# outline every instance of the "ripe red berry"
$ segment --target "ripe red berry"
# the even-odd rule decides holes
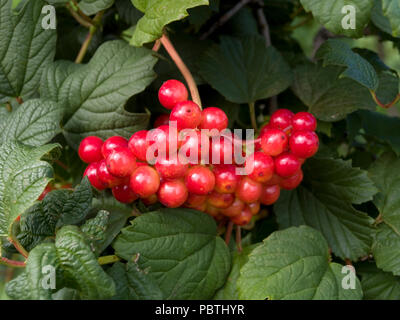
[[[148,206],[152,205],[158,202],[158,198],[156,194],[151,195],[150,197],[144,198],[141,199],[144,205]]]
[[[167,180],[162,182],[157,193],[159,201],[165,206],[171,208],[176,208],[182,206],[188,198],[188,191],[186,186],[182,180]]]
[[[299,158],[303,158],[304,159],[312,157],[318,150],[319,145],[319,141],[318,137],[316,133],[312,131],[296,131],[290,136],[289,144],[291,152]]]
[[[260,200],[261,203],[265,205],[271,205],[276,202],[279,198],[280,194],[280,187],[277,185],[271,185],[267,186],[263,186],[261,195]]]
[[[178,156],[174,157],[161,157],[156,160],[155,167],[159,174],[160,174],[161,178],[168,179],[174,179],[183,178],[185,175],[188,169],[189,165],[185,164],[180,161]]]
[[[215,136],[210,139],[209,164],[234,164],[234,142],[232,138],[228,136],[222,135],[220,136]]]
[[[236,196],[243,201],[247,203],[251,203],[256,201],[260,198],[262,190],[262,185],[246,176],[241,179],[241,180],[236,190]]]
[[[202,129],[210,129],[208,130],[216,129],[220,132],[228,127],[228,118],[224,111],[219,108],[214,107],[210,107],[205,109],[202,112],[202,117],[200,127]]]
[[[245,203],[241,200],[239,198],[235,198],[234,202],[229,207],[225,209],[221,209],[221,213],[225,216],[228,217],[233,217],[239,215],[243,210],[245,206]]]
[[[287,178],[293,175],[299,170],[301,166],[300,162],[296,156],[290,153],[283,153],[275,158],[275,167],[276,173],[280,176],[284,178]]]
[[[248,206],[253,216],[258,214],[260,211],[260,202],[258,201],[256,202],[255,202],[248,204]]]
[[[177,129],[171,126],[167,125],[163,125],[159,127],[151,130],[150,129],[149,136],[149,141],[148,139],[150,145],[156,144],[157,150],[157,155],[159,156],[168,155],[170,151],[170,146],[173,151],[177,150],[180,146],[182,142],[178,140],[178,134]]]
[[[83,176],[87,176],[89,181],[93,187],[99,190],[105,190],[107,187],[107,185],[102,182],[101,181],[98,176],[98,174],[99,162],[97,162],[89,164],[84,173]]]
[[[271,179],[266,182],[265,185],[279,185],[280,182],[282,178],[278,175],[275,173],[274,173]]]
[[[215,166],[213,170],[215,177],[215,190],[220,193],[234,193],[239,182],[240,178],[236,173],[236,166],[227,164],[229,165],[223,165]]]
[[[130,178],[130,186],[133,191],[142,198],[147,198],[155,194],[159,188],[160,184],[160,179],[159,175],[155,169],[149,166],[139,166],[133,173]]]
[[[185,181],[188,188],[189,192],[196,194],[202,195],[206,195],[214,189],[215,183],[215,179],[214,175],[211,170],[206,167],[198,165],[193,167],[189,169],[186,175]]]
[[[297,172],[297,173],[290,177],[285,179],[281,179],[280,184],[279,184],[282,189],[288,190],[292,190],[298,187],[303,179],[303,173],[301,169]]]
[[[176,121],[178,130],[187,129],[187,128],[192,129],[197,128],[201,121],[202,114],[200,109],[198,105],[191,101],[182,101],[184,102],[177,103],[171,112],[170,117],[170,121]]]
[[[235,224],[241,226],[247,225],[251,220],[253,215],[249,207],[246,205],[240,214],[231,218],[231,221]]]
[[[190,193],[185,203],[185,206],[191,208],[196,208],[200,206],[205,203],[206,203],[207,199],[207,196],[205,195],[199,195],[191,193]]]
[[[293,112],[287,109],[278,109],[278,110],[274,112],[271,116],[269,124],[271,128],[274,128],[279,129],[286,132],[286,130],[290,130],[290,126],[292,125],[292,121],[294,114]]]
[[[295,115],[294,116],[292,120],[293,132],[298,131],[315,131],[317,126],[317,122],[315,118],[311,113],[307,112],[300,112]]]
[[[213,206],[209,204],[208,203],[205,210],[205,214],[206,213],[211,216],[215,218],[217,218],[220,214],[220,209]]]
[[[287,148],[288,144],[288,140],[287,136],[282,130],[276,129],[267,129],[261,137],[261,146],[263,151],[268,155],[272,156],[276,156],[280,154]]]
[[[167,114],[161,114],[161,115],[157,117],[154,123],[153,127],[158,127],[162,125],[168,125],[169,123],[169,115]]]
[[[122,203],[131,203],[136,200],[137,200],[138,196],[132,191],[129,185],[129,181],[125,183],[119,185],[112,188],[112,193],[116,200]]]
[[[101,160],[99,164],[98,171],[98,177],[100,181],[107,185],[108,188],[112,188],[116,186],[121,184],[123,181],[120,177],[117,177],[111,174],[108,169],[105,160]]]
[[[200,131],[196,130],[184,130],[181,132],[183,141],[180,148],[179,153],[186,158],[189,163],[194,165],[200,163],[202,158],[207,160],[209,157],[209,137],[204,135],[205,144],[202,144],[202,136]]]
[[[108,171],[113,175],[119,177],[126,177],[132,174],[136,167],[136,159],[132,152],[128,148],[120,147],[114,149],[109,155],[106,159],[106,163]]]
[[[228,208],[233,203],[235,198],[233,194],[224,194],[213,191],[212,193],[208,195],[208,204],[221,209]]]
[[[163,84],[160,88],[158,93],[158,97],[160,102],[164,107],[168,109],[172,109],[177,103],[184,101],[188,99],[188,92],[184,84],[177,80],[172,79],[163,83]]]
[[[191,209],[196,210],[203,212],[205,212],[208,206],[207,207],[207,202],[205,202],[196,206],[190,207]]]
[[[82,140],[79,147],[78,153],[81,160],[85,162],[86,163],[90,163],[97,162],[103,159],[103,156],[101,151],[103,144],[103,140],[97,137],[93,136],[89,136]]]
[[[147,161],[146,156],[147,150],[149,146],[149,142],[147,141],[147,137],[148,131],[146,130],[141,130],[143,131],[139,131],[132,135],[130,139],[128,144],[129,148],[138,160],[143,161]]]
[[[262,183],[266,182],[271,179],[274,172],[274,162],[272,157],[262,152],[256,152],[247,158],[245,162],[245,170],[249,177],[255,181]]]
[[[101,151],[104,158],[105,160],[111,152],[116,148],[121,147],[125,148],[128,147],[128,141],[124,138],[120,136],[115,136],[108,138],[104,143]]]

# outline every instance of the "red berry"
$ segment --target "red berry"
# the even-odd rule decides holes
[[[273,128],[279,129],[283,131],[290,130],[290,126],[292,125],[292,119],[294,115],[295,114],[291,111],[287,109],[278,109],[278,110],[274,112],[271,116],[270,120],[269,125]]]
[[[158,191],[157,195],[160,202],[167,207],[172,208],[176,208],[182,206],[188,198],[188,192],[187,188],[182,180],[167,180],[162,182]]]
[[[262,185],[246,176],[241,179],[241,180],[236,190],[236,196],[243,201],[247,203],[251,203],[256,201],[260,198],[262,190]]]
[[[317,126],[317,122],[315,118],[311,113],[307,112],[299,112],[294,116],[292,120],[293,132],[296,131],[315,131]]]
[[[196,206],[190,207],[191,209],[200,211],[205,212],[208,206],[207,207],[207,202],[205,202]]]
[[[279,185],[279,184],[282,179],[280,176],[275,173],[274,173],[271,179],[266,182],[265,185]]]
[[[158,127],[162,125],[168,125],[169,123],[169,115],[165,114],[161,114],[161,115],[157,117],[154,123],[153,127]]]
[[[236,166],[227,164],[229,165],[223,165],[215,166],[213,170],[215,177],[215,190],[220,193],[234,193],[239,182],[240,178],[236,173]]]
[[[217,218],[220,214],[220,209],[213,206],[209,204],[207,204],[205,212],[206,213],[211,216],[215,218]]]
[[[188,92],[184,84],[180,81],[171,79],[163,83],[163,84],[160,88],[158,93],[158,97],[160,102],[164,107],[168,109],[172,109],[177,103],[184,101],[188,99]]]
[[[153,205],[154,204],[158,202],[158,198],[156,194],[151,195],[150,197],[144,198],[141,199],[143,203],[147,206]]]
[[[261,195],[260,200],[261,203],[265,205],[270,205],[274,203],[279,199],[280,193],[280,187],[277,185],[271,185],[267,186],[263,186]]]
[[[148,131],[146,130],[141,130],[143,131],[139,131],[132,135],[130,139],[128,144],[129,148],[136,158],[141,161],[147,161],[146,156],[147,150],[149,146],[149,142],[147,141],[147,137]]]
[[[183,136],[183,142],[178,153],[186,157],[187,161],[191,164],[195,165],[200,163],[201,159],[207,159],[208,161],[209,155],[209,137],[204,135],[203,136],[204,143],[202,143],[202,135],[200,131],[196,130],[184,130],[181,132]]]
[[[267,155],[274,156],[281,154],[287,147],[288,143],[288,139],[286,134],[281,130],[277,129],[267,129],[261,137],[261,143],[262,149]]]
[[[159,127],[151,130],[150,129],[149,136],[149,141],[150,145],[156,144],[156,150],[157,148],[156,155],[161,156],[168,155],[170,152],[170,146],[174,153],[180,147],[181,141],[178,140],[178,134],[177,129],[171,126],[167,125],[163,125]],[[149,162],[149,159],[146,160]]]
[[[185,206],[191,208],[196,208],[200,206],[205,203],[206,203],[207,199],[207,196],[205,195],[199,195],[191,193],[190,193],[185,203]]]
[[[295,131],[291,136],[289,142],[291,152],[298,157],[304,159],[312,157],[318,150],[319,145],[319,141],[318,137],[316,133],[312,131]]]
[[[133,191],[142,198],[147,198],[155,194],[159,188],[160,184],[160,178],[156,170],[149,166],[139,166],[133,173],[130,178],[130,186]]]
[[[199,106],[195,103],[191,101],[184,101],[175,105],[171,112],[170,117],[170,121],[176,121],[178,130],[187,129],[187,128],[192,129],[196,128],[200,124],[202,115]]]
[[[128,148],[120,147],[114,149],[109,155],[106,159],[106,163],[108,171],[113,175],[119,177],[126,177],[132,174],[136,167],[136,159],[132,152]]]
[[[240,214],[231,218],[231,221],[235,224],[241,226],[247,225],[251,220],[253,215],[249,207],[248,208],[247,204]]]
[[[112,188],[122,183],[122,179],[111,174],[108,169],[105,160],[101,160],[99,164],[98,171],[98,177],[100,181],[107,185],[108,188]]]
[[[214,175],[211,170],[203,166],[198,165],[193,167],[189,169],[186,175],[185,181],[188,188],[189,192],[196,194],[202,195],[206,195],[214,189],[215,179]]]
[[[239,198],[235,198],[234,202],[229,207],[225,209],[221,209],[221,213],[225,216],[228,217],[233,217],[239,215],[243,210],[245,206],[245,203],[241,200]]]
[[[103,190],[107,188],[107,185],[100,180],[98,176],[98,174],[99,162],[97,162],[89,164],[84,173],[83,176],[87,176],[89,181],[93,187],[99,190]]]
[[[81,160],[85,162],[86,163],[90,163],[97,162],[103,159],[103,156],[101,151],[103,144],[103,140],[97,137],[93,136],[89,136],[82,140],[79,147],[78,153]]]
[[[213,191],[208,197],[208,204],[221,209],[228,208],[233,202],[235,198],[233,194],[224,194]]]
[[[185,164],[180,161],[178,156],[174,157],[161,157],[156,160],[155,167],[158,172],[162,178],[167,179],[172,179],[183,178],[185,175],[188,169],[189,165]]]
[[[224,111],[219,108],[214,107],[210,107],[205,109],[202,112],[202,117],[200,127],[202,129],[210,129],[208,130],[216,129],[220,132],[228,127],[228,118]]]
[[[276,173],[280,176],[284,178],[287,178],[293,175],[299,170],[301,166],[300,162],[296,156],[290,153],[283,153],[275,158],[275,167]]]
[[[210,140],[209,163],[212,164],[234,164],[234,145],[233,140],[230,136],[222,135],[220,136],[215,136]]]
[[[129,180],[128,183],[124,183],[119,185],[112,188],[112,193],[116,200],[122,203],[131,203],[136,200],[137,200],[138,196],[132,191],[129,185]]]
[[[125,148],[128,147],[128,141],[124,138],[120,136],[115,136],[108,138],[104,143],[101,151],[104,158],[105,160],[111,152],[116,148],[121,147]]]
[[[260,202],[258,201],[256,202],[255,202],[248,204],[248,206],[253,216],[258,214],[260,210]]]
[[[280,184],[279,184],[282,189],[291,190],[297,188],[300,184],[303,179],[303,173],[301,169],[297,172],[297,173],[290,177],[285,179],[281,179]]]
[[[274,172],[274,162],[272,158],[268,155],[261,152],[256,152],[247,158],[245,164],[245,170],[249,177],[255,181],[262,183],[266,182],[271,179]]]

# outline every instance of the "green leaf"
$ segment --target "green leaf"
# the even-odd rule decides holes
[[[44,16],[41,12],[43,7],[46,3],[42,0],[28,1],[17,15],[12,10],[12,0],[0,0],[0,43],[2,44],[0,48],[0,101],[6,101],[13,97],[21,96],[26,99],[34,96],[38,88],[42,71],[47,63],[53,60],[55,54],[56,40],[56,30],[49,29],[45,30],[42,26],[42,19]]]
[[[213,299],[218,300],[239,300],[239,292],[237,286],[237,281],[240,274],[240,270],[244,264],[248,262],[248,256],[259,244],[254,245],[243,248],[242,252],[235,252],[233,256],[232,267],[230,273],[224,286],[217,291]]]
[[[188,16],[187,9],[203,5],[207,5],[209,4],[208,0],[132,0],[133,5],[139,10],[143,12],[144,16],[137,23],[135,31],[131,40],[131,43],[135,46],[141,46],[146,43],[156,40],[162,36],[163,28],[168,24],[174,21],[180,20]]]
[[[362,293],[360,282],[356,279],[355,289],[343,289],[342,282],[344,276],[341,272],[342,265],[335,263],[331,263],[327,242],[318,231],[306,226],[301,226],[275,232],[264,240],[263,244],[254,249],[249,256],[249,261],[242,267],[238,281],[239,295],[241,299],[293,299],[297,300],[310,299],[320,300],[329,299],[342,300],[353,299],[361,299]]]
[[[400,37],[400,5],[399,1],[389,0],[382,0],[382,7],[383,13],[388,19],[392,28],[392,35],[396,37]]]
[[[98,263],[96,257],[92,251],[88,243],[85,235],[75,226],[65,226],[57,233],[55,245],[57,250],[57,254],[59,258],[65,281],[80,291],[81,299],[106,299],[112,297],[115,293],[115,286],[114,282],[104,271]]]
[[[288,88],[292,81],[292,74],[289,66],[277,50],[273,47],[266,47],[265,40],[258,36],[249,36],[244,38],[221,37],[221,41],[220,45],[214,45],[207,50],[200,59],[199,64],[199,72],[206,81],[230,101],[238,103],[250,103],[262,99],[268,98],[278,94]]]
[[[74,192],[67,190],[56,190],[49,193],[41,202],[37,203],[26,211],[21,217],[17,238],[23,246],[29,251],[39,243],[45,239],[54,236],[56,229],[64,225],[73,224],[77,224],[84,220],[91,208],[92,196],[91,186],[87,178],[84,178],[81,184],[76,187]]]
[[[103,197],[99,198],[94,198],[92,204],[94,213],[102,210],[106,211],[110,213],[103,239],[96,241],[96,250],[100,253],[106,249],[120,232],[120,231],[125,225],[128,219],[128,218],[132,216],[132,208],[115,200],[115,197]]]
[[[58,146],[54,144],[33,148],[14,142],[8,142],[0,145],[0,235],[4,236],[7,235],[9,228],[14,220],[34,203],[43,191],[53,175],[53,170],[50,164],[41,160],[44,156],[54,150]]]
[[[345,69],[335,66],[322,67],[321,65],[307,63],[302,65],[297,66],[294,71],[294,81],[292,90],[317,118],[324,121],[331,122],[337,121],[345,118],[347,114],[351,113],[359,109],[368,109],[375,110],[376,104],[372,99],[368,89],[348,78],[339,78]]]
[[[62,111],[58,104],[54,102],[37,99],[28,100],[11,113],[7,114],[3,121],[5,122],[1,127],[2,134],[0,137],[0,143],[3,143],[7,141],[18,141],[31,146],[39,146],[49,142],[57,133],[61,132],[60,126],[60,122],[62,118]]]
[[[400,277],[393,276],[391,273],[387,273],[380,270],[370,263],[369,262],[367,267],[362,266],[361,269],[357,267],[357,271],[361,276],[361,284],[363,291],[364,295],[364,299],[369,300],[398,300],[400,295]]]
[[[99,245],[105,240],[106,236],[106,232],[110,217],[110,213],[104,210],[100,210],[97,215],[93,218],[86,221],[84,225],[81,226],[81,230],[88,238],[91,246],[94,250],[94,252],[98,255],[101,253],[99,249]]]
[[[143,270],[141,270],[135,262],[131,261],[126,264],[119,262],[115,263],[108,271],[108,274],[113,278],[116,285],[116,290],[117,294],[112,298],[118,300],[163,300],[163,295],[159,287],[153,277]]]
[[[217,289],[223,285],[230,268],[231,257],[227,247],[221,238],[217,236],[216,225],[213,219],[201,212],[185,209],[165,209],[145,214],[133,220],[132,225],[124,229],[113,244],[117,255],[128,261],[135,259],[142,270],[146,270],[154,277],[166,299],[208,299],[212,297]]]
[[[66,64],[49,67],[47,75],[43,81],[49,83],[54,77],[59,84],[57,100],[63,105],[65,112],[63,127],[65,138],[75,149],[84,137],[94,135],[104,138],[115,135],[130,137],[132,133],[148,126],[149,114],[143,113],[136,114],[127,112],[124,107],[129,98],[142,91],[153,81],[155,75],[152,69],[157,60],[149,49],[132,47],[123,41],[116,40],[106,42],[100,46],[88,64],[79,68],[72,68]],[[53,87],[50,92],[45,92],[46,96],[54,97]]]
[[[51,284],[49,280],[51,276],[48,271],[44,272],[44,267],[48,266],[53,267],[55,271],[59,263],[55,247],[53,243],[45,243],[33,249],[29,254],[27,261],[25,272],[7,284],[7,293],[12,299],[37,300],[51,300],[53,290],[50,288],[46,288],[43,284],[49,285]],[[55,278],[53,282],[57,285],[61,285],[62,279]]]
[[[373,137],[381,141],[389,144],[396,153],[398,155],[400,155],[400,136],[392,133],[397,131],[400,125],[400,118],[389,116],[381,113],[368,111],[364,110],[359,110],[359,111],[350,115],[347,119],[347,128],[353,130],[360,134],[360,129],[369,141]]]
[[[107,9],[113,5],[114,1],[115,0],[81,0],[78,5],[81,10],[87,15],[92,15],[100,11]]]
[[[371,19],[374,24],[380,29],[385,32],[391,35],[392,35],[392,30],[391,25],[389,20],[385,15],[384,17],[382,6],[382,0],[374,0],[374,6],[371,12]]]
[[[128,24],[129,25],[136,25],[138,21],[143,15],[143,13],[136,9],[132,4],[130,0],[116,0],[115,4],[118,14],[122,20]]]
[[[380,213],[382,220],[392,228],[394,229],[396,233],[400,235],[400,201],[399,197],[400,191],[400,159],[391,153],[386,153],[377,160],[369,170],[370,177],[378,188],[379,192],[374,201]]]
[[[304,167],[305,185],[291,191],[283,191],[278,201],[274,207],[279,225],[283,228],[305,224],[317,229],[325,236],[334,254],[344,259],[349,258],[354,261],[368,253],[372,242],[373,226],[372,228],[373,219],[366,214],[353,208],[352,203],[362,203],[372,199],[377,190],[367,175],[366,171],[351,167],[351,162],[326,158],[308,159]]]
[[[346,67],[346,70],[339,77],[347,77],[356,81],[367,88],[374,91],[378,88],[379,82],[378,75],[372,65],[360,55],[353,52],[348,44],[342,40],[336,39],[329,39],[321,45],[316,55],[316,59],[323,59],[323,66],[332,65]]]
[[[384,271],[391,272],[395,275],[400,276],[400,235],[393,229],[388,225],[382,222],[378,227],[372,247],[372,252],[376,262],[377,266]]]
[[[316,20],[330,31],[336,34],[351,37],[361,37],[363,34],[363,30],[369,21],[373,4],[373,0],[333,0],[329,1],[311,0],[300,0],[301,3],[306,11],[311,11]],[[342,24],[342,21],[349,12],[342,13],[343,8],[347,5],[352,6],[355,10],[355,22],[356,24],[355,29],[345,29]]]

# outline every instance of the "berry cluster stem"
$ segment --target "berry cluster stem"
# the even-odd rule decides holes
[[[93,37],[97,30],[100,24],[100,22],[104,14],[104,11],[99,11],[93,19],[89,31],[83,44],[82,45],[77,57],[74,63],[81,64],[87,52],[89,46],[93,38]]]
[[[241,227],[239,226],[237,226],[236,231],[236,243],[238,252],[241,252],[242,250],[242,246],[241,231]]]
[[[231,221],[229,221],[225,234],[225,242],[228,246],[230,241],[230,240],[233,229],[233,222]]]
[[[19,261],[13,260],[3,257],[0,256],[0,264],[10,267],[19,268],[24,268],[26,265],[26,263],[22,261]]]
[[[167,35],[164,34],[160,39],[162,44],[176,65],[182,74],[186,81],[190,91],[192,99],[198,106],[202,109],[201,101],[198,89],[195,81],[190,71],[185,64],[174,47]]]
[[[255,108],[255,104],[256,103],[253,102],[249,103],[249,107],[251,120],[252,126],[255,131],[258,131],[258,127],[256,117]]]

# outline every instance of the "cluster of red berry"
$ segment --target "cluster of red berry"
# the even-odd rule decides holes
[[[314,155],[318,148],[318,138],[315,132],[316,120],[310,113],[302,112],[295,114],[285,109],[278,110],[271,117],[269,124],[262,128],[260,137],[253,142],[256,151],[241,164],[236,163],[232,152],[238,143],[242,146],[242,141],[233,135],[221,134],[228,127],[228,118],[221,109],[212,107],[201,110],[197,104],[188,100],[188,91],[182,83],[176,80],[167,80],[159,90],[159,101],[166,108],[171,110],[169,117],[163,116],[157,119],[155,125],[157,130],[143,130],[135,133],[128,142],[124,137],[115,136],[104,141],[97,137],[91,136],[84,139],[79,146],[79,155],[82,160],[89,164],[84,174],[98,191],[111,188],[114,196],[119,202],[130,203],[139,198],[147,205],[153,204],[158,201],[170,208],[183,206],[206,212],[218,220],[228,218],[237,225],[245,225],[260,211],[260,204],[271,205],[279,198],[281,188],[292,189],[299,185],[303,177],[301,166],[305,159]],[[165,146],[163,156],[156,150],[154,163],[149,162],[148,149],[155,143]],[[182,161],[180,157],[172,155],[170,145],[174,145],[175,151],[182,151],[190,160]],[[175,121],[178,135],[172,137],[170,121]],[[248,174],[241,176],[236,173],[239,166]],[[201,129],[208,129],[205,140]],[[197,155],[193,158],[193,149]]]

